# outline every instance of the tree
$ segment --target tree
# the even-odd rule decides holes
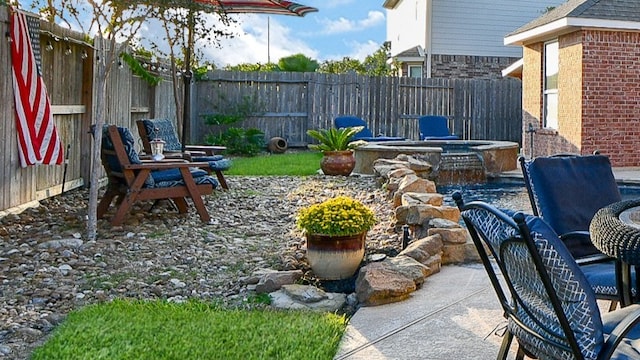
[[[394,67],[388,63],[390,47],[390,44],[385,42],[377,51],[372,54],[367,56],[363,62],[345,56],[342,60],[329,60],[324,62],[318,69],[319,72],[339,74],[354,71],[358,74],[372,76],[389,76],[393,75]]]
[[[319,65],[317,61],[310,58],[302,54],[297,54],[281,58],[278,62],[278,66],[281,71],[300,72],[314,72],[318,69]]]
[[[95,240],[97,233],[97,210],[100,163],[99,159],[102,139],[102,129],[106,112],[106,93],[107,81],[114,64],[118,61],[120,54],[125,51],[129,43],[153,9],[145,2],[121,0],[86,0],[34,0],[33,6],[46,15],[49,21],[55,22],[59,19],[68,24],[74,23],[86,34],[97,34],[94,42],[95,54],[95,89],[94,138],[92,152],[93,159],[90,180],[90,185],[87,228],[87,237],[89,241]],[[82,21],[80,14],[88,14],[90,19],[86,22]]]
[[[183,124],[183,112],[183,95],[179,90],[179,83],[178,74],[182,72],[184,83],[190,83],[192,79],[192,70],[196,69],[196,76],[203,76],[199,71],[208,67],[198,65],[203,53],[194,44],[199,41],[205,42],[209,46],[219,46],[219,38],[230,37],[234,34],[225,29],[235,21],[222,12],[213,7],[204,5],[193,1],[181,2],[164,0],[157,3],[148,22],[152,24],[157,21],[164,32],[161,44],[151,41],[150,45],[153,51],[160,57],[169,58],[171,66],[171,72],[173,83],[174,100],[176,104],[176,116],[179,126]],[[214,14],[215,18],[219,20],[224,28],[218,28],[210,23],[208,14]],[[163,51],[162,48],[168,48],[168,52]],[[183,129],[183,125],[178,128]]]
[[[386,61],[389,59],[390,46],[390,42],[385,42],[377,51],[370,55],[366,57],[363,63],[363,67],[365,68],[365,74],[371,76],[389,76],[393,75],[394,68]]]
[[[247,72],[252,71],[262,71],[266,72],[281,71],[277,64],[273,63],[268,63],[264,64],[258,63],[253,64],[249,63],[242,63],[244,64],[232,65],[228,65],[224,67],[224,70],[235,71],[243,71]]]
[[[365,69],[363,65],[359,60],[348,57],[345,57],[341,60],[328,60],[322,63],[319,68],[317,72],[338,74],[345,73],[352,71],[361,74],[365,73]]]

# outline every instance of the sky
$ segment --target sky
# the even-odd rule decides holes
[[[346,56],[360,60],[378,50],[386,39],[386,11],[382,6],[383,0],[296,0],[301,4],[317,8],[318,12],[307,13],[304,17],[279,15],[249,14],[232,14],[239,21],[234,31],[237,35],[233,38],[221,40],[221,47],[200,47],[206,59],[214,62],[219,67],[244,63],[267,63],[268,58],[276,64],[279,58],[301,53],[320,62],[327,60],[339,60]]]

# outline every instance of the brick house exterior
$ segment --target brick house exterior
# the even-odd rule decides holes
[[[535,131],[533,138],[533,156],[546,156],[558,153],[572,153],[589,154],[596,150],[610,158],[613,166],[640,166],[640,2],[633,0],[571,0],[505,37],[505,43],[523,45],[522,83],[523,87],[523,148],[526,155],[531,156],[531,134],[527,131],[531,123]],[[558,40],[557,98],[557,127],[544,127],[545,43]]]

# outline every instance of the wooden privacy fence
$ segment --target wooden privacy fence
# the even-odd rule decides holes
[[[214,129],[204,124],[204,116],[244,106],[252,114],[238,125],[242,127],[255,127],[265,132],[265,140],[278,136],[287,139],[289,146],[306,146],[311,139],[306,136],[306,130],[331,127],[337,115],[355,115],[365,119],[374,133],[418,139],[417,117],[426,114],[446,115],[449,119],[451,130],[466,139],[481,139],[521,141],[521,84],[515,79],[491,80],[424,79],[388,77],[372,77],[350,74],[291,73],[281,72],[266,73],[213,71],[207,74],[207,78],[194,84],[192,94],[191,143],[197,142]],[[4,41],[0,47],[0,74],[4,80],[0,86],[0,96],[6,103],[0,110],[3,120],[0,124],[0,212],[58,194],[63,190],[88,185],[92,163],[90,126],[95,123],[95,90],[94,49],[84,41],[84,35],[41,21],[42,75],[51,100],[54,121],[69,157],[65,176],[64,166],[48,165],[20,168],[18,151],[9,41]],[[106,103],[107,107],[104,122],[129,127],[137,138],[136,120],[142,118],[176,117],[176,106],[171,78],[165,73],[161,83],[153,88],[125,66],[113,68],[107,83]],[[0,5],[0,31],[7,34],[9,21],[7,8]]]
[[[4,106],[0,108],[3,120],[0,124],[0,184],[0,216],[8,209],[23,205],[29,205],[39,200],[61,193],[64,179],[64,191],[88,185],[90,177],[92,140],[89,130],[94,121],[93,117],[96,100],[94,94],[94,65],[95,54],[92,47],[84,41],[84,35],[41,20],[40,24],[41,72],[51,101],[53,118],[68,156],[67,169],[59,165],[45,165],[20,168],[16,129],[14,94],[12,84],[10,45],[6,37],[0,46],[0,75],[4,80],[0,86],[0,98],[4,99]],[[120,67],[116,65],[107,81],[107,97],[101,100],[108,102],[105,122],[128,127],[136,134],[135,119],[149,117],[166,117],[175,118],[175,105],[171,80],[166,75],[159,86],[153,87],[140,78],[133,75],[127,65]],[[7,8],[0,5],[0,32],[8,34],[9,19]]]
[[[258,128],[264,132],[266,141],[275,136],[285,138],[290,146],[306,146],[311,140],[306,134],[306,130],[331,127],[335,117],[342,115],[354,115],[365,119],[374,133],[417,140],[419,135],[417,118],[425,114],[448,116],[450,129],[464,139],[485,140],[503,140],[521,143],[521,82],[515,79],[484,80],[476,79],[441,79],[382,77],[372,77],[354,74],[291,73],[281,72],[233,72],[216,70],[208,73],[206,78],[196,83],[194,93],[194,107],[190,138],[202,142],[205,135],[217,131],[216,127],[206,125],[204,120],[207,115],[223,113],[235,104],[251,104],[252,114],[235,126]]]

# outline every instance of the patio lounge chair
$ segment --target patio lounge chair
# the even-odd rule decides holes
[[[603,254],[592,244],[589,233],[590,222],[597,211],[601,208],[621,200],[621,196],[608,158],[600,155],[581,156],[577,155],[559,155],[548,157],[540,157],[530,160],[519,158],[524,180],[529,196],[534,216],[539,216],[547,222],[561,238],[582,269],[599,299],[618,301],[624,306],[628,305],[621,297],[619,290],[620,273],[615,261]]]
[[[216,179],[208,175],[205,171],[195,167],[208,165],[204,163],[193,163],[182,160],[172,161],[141,161],[135,151],[133,137],[129,129],[111,125],[104,127],[101,151],[101,160],[108,177],[108,183],[107,188],[97,208],[97,217],[102,218],[115,198],[117,209],[111,221],[112,225],[120,225],[135,202],[146,200],[171,199],[180,213],[187,213],[187,207],[186,198],[190,197],[202,221],[207,223],[211,218],[201,197],[211,193],[218,184]]]
[[[180,142],[178,136],[171,120],[167,119],[144,119],[135,121],[145,154],[152,154],[150,142],[153,138],[158,138],[165,141],[164,154],[169,157],[180,157],[193,162],[207,162],[211,171],[215,173],[223,189],[228,189],[228,185],[222,171],[230,169],[231,161],[220,155],[214,153],[218,151],[223,151],[227,148],[222,146],[198,145],[185,145],[183,150],[183,146]]]
[[[465,204],[458,193],[453,195],[498,298],[507,321],[507,327],[497,359],[506,359],[513,339],[517,339],[518,347],[517,360],[526,357],[543,359],[640,359],[640,305],[633,305],[601,315],[591,286],[565,245],[549,225],[536,216],[503,212],[486,203],[478,201]]]
[[[447,118],[443,116],[427,115],[428,116],[423,116],[418,119],[419,123],[420,140],[459,140],[459,137],[450,133],[447,123]]]
[[[362,126],[365,128],[355,135],[352,140],[354,141],[361,140],[369,142],[398,141],[402,141],[406,139],[402,137],[381,136],[373,136],[373,135],[366,122],[362,119],[358,117],[354,116],[339,116],[334,119],[334,124],[336,128],[342,128],[349,127]]]

